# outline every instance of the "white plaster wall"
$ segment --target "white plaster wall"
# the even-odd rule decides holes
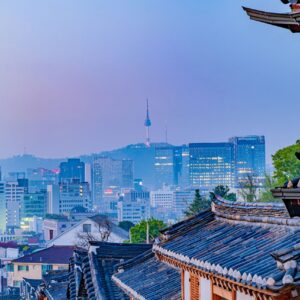
[[[201,278],[200,281],[200,296],[201,300],[210,300],[211,298],[211,285],[210,280],[203,278]]]
[[[100,239],[100,235],[97,227],[94,222],[90,220],[85,220],[87,221],[82,222],[77,225],[73,226],[73,228],[68,230],[61,235],[52,240],[47,243],[47,247],[55,245],[68,245],[72,246],[78,244],[78,233],[82,233],[83,231],[83,224],[91,224],[92,229],[92,233],[95,237],[99,237],[99,241]],[[111,232],[110,237],[109,235],[108,242],[122,243],[125,240],[118,235],[113,232]]]
[[[255,300],[255,298],[251,296],[245,294],[237,291],[236,294],[236,300]]]
[[[184,271],[184,300],[190,300],[190,273],[186,271]]]

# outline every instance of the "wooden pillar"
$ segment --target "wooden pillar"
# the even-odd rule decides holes
[[[182,268],[181,273],[181,299],[184,300],[184,271]]]
[[[197,275],[190,273],[190,290],[191,300],[200,300],[200,293],[199,286],[200,288],[199,281],[199,277]]]

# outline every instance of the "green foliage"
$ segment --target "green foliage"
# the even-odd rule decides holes
[[[258,200],[260,202],[281,202],[282,200],[278,198],[273,198],[273,196],[270,190],[276,187],[276,183],[275,179],[271,176],[266,174],[265,177],[265,183],[264,187],[260,192]]]
[[[212,200],[214,197],[214,195],[218,195],[224,199],[231,201],[236,201],[236,197],[237,198],[235,193],[230,193],[230,190],[228,186],[219,185],[214,188],[213,192],[210,193],[210,199]]]
[[[282,186],[285,182],[296,177],[300,177],[300,160],[298,160],[295,156],[295,152],[299,151],[300,149],[300,140],[297,140],[295,144],[289,146],[281,149],[276,152],[272,157],[273,163],[274,169],[275,167],[274,177],[278,186]]]
[[[241,196],[245,202],[255,202],[257,199],[257,187],[254,181],[254,180],[253,176],[249,174],[245,179],[245,180],[240,186],[240,191],[239,191]]]
[[[130,228],[134,227],[134,223],[133,223],[129,221],[122,221],[120,222],[119,223],[119,227],[120,227],[126,231],[129,232]]]
[[[131,238],[131,242],[134,243],[145,243],[146,241],[147,227],[147,223],[148,221],[149,227],[149,237],[150,241],[154,240],[158,235],[159,237],[159,231],[165,227],[167,226],[163,223],[163,221],[152,218],[148,220],[149,221],[144,220],[139,223],[130,229]]]
[[[193,216],[209,208],[211,203],[210,200],[205,198],[200,195],[200,193],[199,189],[196,189],[195,192],[195,196],[193,201],[188,208],[188,209],[185,213],[186,216],[189,217]]]

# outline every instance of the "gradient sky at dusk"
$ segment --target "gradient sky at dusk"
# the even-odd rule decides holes
[[[299,64],[300,34],[293,34],[286,30],[250,21],[242,9],[241,5],[272,11],[286,11],[290,9],[276,0],[223,0],[213,1],[151,0],[121,1],[81,0],[28,0],[24,1],[3,0],[0,4],[0,132],[1,139],[0,158],[22,153],[25,146],[29,153],[44,157],[55,157],[70,156],[115,148],[131,143],[144,141],[145,100],[149,96],[152,124],[152,140],[159,141],[164,139],[165,121],[168,125],[169,142],[176,144],[205,141],[222,141],[233,135],[266,134],[268,156],[279,148],[294,142],[300,137],[298,123],[300,111]]]

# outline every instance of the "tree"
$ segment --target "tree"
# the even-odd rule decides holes
[[[195,192],[194,200],[193,201],[188,208],[188,209],[185,213],[186,216],[188,217],[193,216],[209,208],[210,206],[210,200],[207,199],[201,196],[199,189],[196,189]]]
[[[275,169],[274,174],[274,178],[276,181],[277,186],[281,186],[287,181],[300,176],[300,160],[298,160],[295,156],[295,152],[299,151],[300,149],[300,140],[297,140],[295,144],[289,146],[281,149],[276,152],[272,157],[273,163],[273,165]]]
[[[244,182],[240,184],[240,188],[239,192],[244,201],[249,202],[255,202],[257,199],[257,188],[253,175],[248,174],[245,178],[245,180]]]
[[[150,241],[152,241],[157,237],[159,236],[159,231],[165,227],[167,227],[166,226],[163,221],[152,218],[151,219],[142,221],[130,229],[131,241],[133,243],[145,243],[147,239],[147,224],[148,222],[149,230],[149,237]]]
[[[93,220],[94,221],[91,225],[91,227],[89,231],[85,232],[81,231],[77,232],[77,246],[80,247],[84,248],[88,248],[90,242],[96,241],[97,242],[107,242],[110,236],[112,229],[112,223],[107,216],[95,216]]]
[[[260,202],[281,202],[281,199],[275,198],[273,196],[271,192],[271,189],[276,187],[276,180],[271,176],[266,174],[265,177],[265,183],[263,188],[260,192],[258,200]]]
[[[224,199],[231,201],[236,201],[236,194],[234,193],[230,193],[230,190],[228,186],[220,185],[214,188],[213,192],[210,193],[210,198],[211,200],[217,195],[223,198]]]
[[[134,223],[133,223],[129,221],[123,221],[119,222],[119,227],[120,227],[126,231],[129,232],[130,230],[130,228],[134,227]]]

